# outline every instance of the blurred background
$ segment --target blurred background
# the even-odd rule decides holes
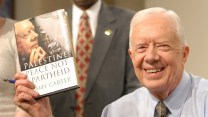
[[[207,43],[208,45],[208,30],[206,29],[208,25],[208,14],[205,12],[208,11],[208,0],[191,0],[193,1],[187,0],[171,0],[173,1],[167,0],[103,0],[108,4],[131,9],[137,11],[146,8],[158,6],[173,10],[179,15],[183,23],[185,29],[186,37],[188,43],[190,47],[190,54],[186,66],[186,71],[191,72],[194,74],[202,76],[208,79],[208,51],[207,53],[208,48]],[[21,20],[25,19],[39,15],[55,10],[63,8],[68,9],[71,4],[71,0],[15,0],[4,0],[4,5],[0,9],[0,15],[3,16],[13,18],[11,19]]]

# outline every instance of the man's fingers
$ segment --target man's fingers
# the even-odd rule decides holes
[[[38,61],[38,54],[37,56],[38,53],[36,49],[35,48],[33,49],[32,50],[30,54],[30,63],[32,63],[36,61],[37,59]]]
[[[21,103],[25,103],[34,104],[36,102],[35,98],[31,95],[28,94],[24,92],[20,92],[18,95],[17,93],[14,99],[15,104],[19,105]]]
[[[13,78],[15,80],[23,79],[27,79],[27,75],[23,73],[19,72],[18,73],[17,72]]]
[[[16,88],[16,96],[19,96],[21,93],[21,95],[25,94],[29,95],[34,98],[37,98],[39,95],[36,91],[30,88],[26,87],[22,85],[18,85]]]
[[[24,110],[28,111],[32,109],[33,106],[32,105],[36,103],[36,99],[34,98],[38,97],[39,94],[33,90],[26,87],[22,85],[18,85],[16,89],[16,93],[14,99],[15,100],[13,100],[16,105]]]
[[[42,58],[46,56],[46,52],[40,47],[38,47],[37,50],[39,54],[39,59],[44,59]]]
[[[16,96],[14,99],[14,104],[15,104],[20,108],[26,111],[27,112],[31,110],[32,110],[33,107],[29,102],[25,101],[20,101]]]
[[[39,60],[41,60],[47,55],[45,51],[39,46],[38,48],[32,50],[31,54],[30,55],[30,63],[33,63]]]
[[[15,85],[16,90],[18,86],[19,87],[23,85],[28,88],[33,89],[31,90],[35,89],[35,84],[27,79],[18,79],[20,80],[16,80]]]

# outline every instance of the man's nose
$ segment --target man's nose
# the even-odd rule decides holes
[[[33,31],[32,30],[31,39],[33,41],[35,41],[37,39],[38,35],[38,34]]]
[[[159,60],[159,55],[157,51],[154,47],[152,47],[148,48],[148,51],[146,53],[145,58],[144,58],[146,62],[151,63],[153,63]]]

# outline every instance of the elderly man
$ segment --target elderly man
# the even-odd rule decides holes
[[[184,66],[188,56],[189,52],[189,48],[185,41],[182,27],[180,23],[180,20],[176,13],[170,10],[166,10],[162,8],[150,8],[138,12],[133,18],[131,22],[130,31],[130,46],[129,53],[133,63],[136,75],[144,87],[140,88],[136,90],[132,93],[125,96],[105,107],[102,114],[102,117],[162,117],[208,117],[208,81],[200,77],[191,74],[184,71]]]

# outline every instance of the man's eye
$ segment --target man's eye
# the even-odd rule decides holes
[[[165,44],[160,45],[156,46],[158,47],[158,49],[165,51],[166,51],[170,50],[170,46]]]
[[[28,35],[23,35],[23,38],[26,39],[28,38]]]
[[[141,53],[145,51],[147,47],[145,46],[139,46],[136,48],[136,52]]]

